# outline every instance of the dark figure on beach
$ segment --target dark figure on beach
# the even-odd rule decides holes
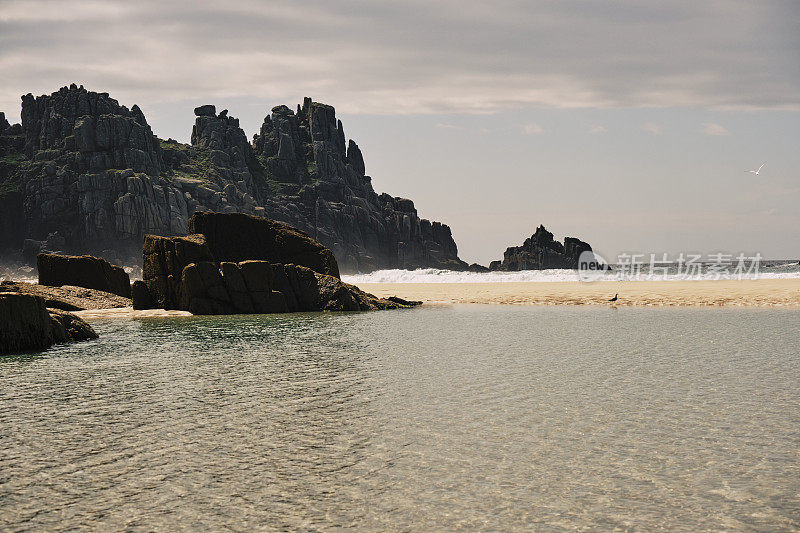
[[[618,299],[618,292],[613,298],[608,301],[610,302],[616,302]]]

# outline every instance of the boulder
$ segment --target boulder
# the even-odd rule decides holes
[[[395,296],[391,296],[387,298],[388,301],[399,304],[403,306],[410,307],[421,305],[424,302],[420,301],[406,300]]]
[[[96,339],[97,335],[85,321],[70,313],[45,307],[45,302],[40,296],[16,293],[0,293],[0,354],[43,350],[57,343]]]
[[[97,339],[98,336],[91,326],[82,319],[71,313],[61,310],[48,308],[48,312],[50,316],[54,342],[56,344],[68,342],[73,342]]]
[[[411,307],[421,302],[408,302],[398,298],[380,299],[342,281],[336,277],[318,273],[306,267],[292,264],[287,265],[251,260],[239,263],[225,262],[220,264],[208,261],[188,264],[183,270],[177,292],[181,298],[175,308],[186,310],[198,315],[209,315],[251,313],[277,313],[306,311],[360,311]],[[136,282],[133,287],[134,307],[138,309],[153,304],[145,282]]]
[[[233,312],[230,295],[227,290],[217,263],[205,261],[187,265],[182,272],[180,293],[181,297],[180,307],[195,314],[229,314]]]
[[[133,281],[131,289],[132,308],[138,310],[151,309],[155,307],[154,303],[149,290],[145,282],[141,280]]]
[[[136,306],[149,305],[156,308],[171,309],[183,309],[180,290],[182,274],[187,265],[198,262],[214,260],[203,235],[194,234],[183,237],[164,237],[152,235],[145,235],[143,245],[143,268],[142,273],[143,281],[149,296],[144,295],[144,289],[140,284],[137,288]]]
[[[229,296],[231,305],[236,313],[253,313],[257,311],[253,299],[245,281],[243,273],[238,264],[230,262],[224,262],[220,264],[220,268],[227,292]],[[285,304],[282,310],[273,312],[281,312],[285,311]],[[259,312],[270,312],[268,311],[263,311],[259,308]],[[268,281],[266,284],[268,288]]]
[[[39,284],[49,286],[76,286],[94,289],[118,295],[130,299],[130,280],[128,275],[122,267],[112,265],[103,259],[87,255],[81,256],[74,256],[42,253],[37,256],[37,264],[39,275]]]
[[[204,235],[213,256],[217,261],[237,263],[248,260],[260,260],[274,263],[293,264],[307,267],[319,273],[339,277],[338,264],[332,252],[303,232],[283,223],[265,218],[241,214],[205,213],[196,213],[189,219],[189,232]]]
[[[195,314],[276,313],[302,311],[353,311],[404,307],[419,304],[414,302],[382,300],[340,281],[336,261],[331,251],[298,230],[271,220],[239,214],[216,214],[198,213],[191,217],[188,237],[173,237],[145,236],[143,247],[143,280],[135,282],[132,288],[133,306],[137,309],[158,308],[187,310]]]
[[[31,350],[42,350],[48,348],[54,343],[50,317],[42,299],[36,296],[19,294],[0,293],[0,353],[10,353]]]

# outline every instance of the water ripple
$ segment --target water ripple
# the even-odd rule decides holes
[[[611,309],[457,306],[386,313],[219,317],[169,317],[95,322],[101,340],[0,360],[0,530],[263,530],[286,529],[323,530],[351,527],[368,530],[698,529],[800,529],[800,344],[797,336],[800,312],[784,310]]]

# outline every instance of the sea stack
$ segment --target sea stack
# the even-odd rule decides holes
[[[581,240],[573,237],[566,237],[564,243],[554,240],[553,235],[541,224],[532,236],[524,241],[521,246],[507,248],[502,260],[493,261],[488,268],[494,271],[510,271],[556,269],[578,269],[582,252],[592,253],[590,261],[596,263],[591,245]]]

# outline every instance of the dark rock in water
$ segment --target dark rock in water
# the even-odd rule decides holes
[[[98,336],[91,326],[77,316],[65,311],[56,309],[47,309],[51,319],[51,324],[54,336],[54,344],[79,341],[98,339]]]
[[[155,307],[186,310],[199,315],[247,313],[275,313],[305,311],[356,311],[410,307],[419,303],[379,299],[339,280],[337,262],[330,251],[300,231],[275,221],[238,214],[197,214],[191,218],[190,231],[198,231],[186,237],[168,237],[146,236],[143,249],[143,281],[134,283],[132,290],[134,307],[140,309]]]
[[[358,311],[415,306],[413,302],[382,300],[361,291],[357,287],[343,283],[337,277],[321,274],[303,266],[277,264],[264,261],[245,261],[240,263],[226,262],[220,271],[216,263],[206,262],[188,265],[183,271],[181,291],[183,308],[195,314],[272,313],[307,311]]]
[[[516,247],[510,247],[506,250],[502,261],[493,261],[490,265],[490,270],[510,271],[556,269],[577,269],[580,256],[584,252],[593,252],[590,245],[576,238],[567,237],[564,244],[554,240],[553,234],[546,230],[544,226],[540,225],[534,234],[524,242],[522,246]],[[593,253],[590,262],[595,262]]]
[[[576,269],[577,267],[577,261],[583,252],[592,252],[592,247],[587,243],[576,238],[570,237],[565,237],[564,244],[564,253],[566,257],[570,258],[570,262],[574,258],[576,262]],[[592,258],[595,255],[592,253]]]
[[[37,259],[37,264],[40,284],[50,286],[76,286],[94,289],[118,295],[130,299],[130,280],[128,275],[122,267],[112,265],[103,259],[87,255],[81,256],[71,256],[41,253]]]
[[[131,303],[130,299],[107,292],[83,287],[69,286],[54,287],[31,283],[17,282],[7,280],[0,283],[0,292],[26,294],[40,297],[44,300],[46,307],[70,311],[106,309],[130,307]]]
[[[264,218],[240,214],[196,213],[190,218],[188,227],[190,234],[203,234],[212,254],[216,261],[234,263],[247,260],[261,260],[277,263],[294,264],[307,267],[319,273],[339,277],[338,265],[332,252],[303,232],[285,224]]]
[[[51,331],[51,319],[42,299],[38,297],[30,295],[0,293],[0,353],[10,353],[28,350],[39,350],[49,348],[53,343],[53,335]]]
[[[163,237],[148,235],[144,238],[143,251],[143,264],[142,277],[150,295],[151,305],[156,308],[171,309],[184,309],[181,305],[181,281],[184,268],[190,264],[205,261],[210,261],[214,260],[203,235],[190,235],[183,237]],[[140,287],[137,297],[137,305],[145,305],[145,299]]]
[[[250,260],[238,263],[226,262],[220,264],[209,261],[188,264],[183,270],[177,292],[180,298],[175,308],[186,310],[199,315],[249,313],[276,313],[306,311],[360,311],[409,307],[420,304],[399,299],[380,299],[362,291],[355,286],[343,283],[339,278],[319,273],[301,265],[271,263],[267,261]],[[146,282],[133,288],[135,296],[140,287],[147,287]],[[137,303],[141,299],[137,296],[134,308],[140,308]]]
[[[64,311],[46,309],[44,299],[34,295],[15,293],[0,293],[0,354],[46,349],[56,343],[94,339],[98,336],[89,325],[78,317]]]
[[[193,263],[184,268],[181,279],[181,299],[180,308],[188,310],[194,314],[225,314],[230,313],[230,296],[225,286],[218,264],[209,260],[195,264]]]
[[[390,301],[405,306],[410,306],[408,307],[422,305],[423,301],[411,301],[400,298],[395,296],[391,296],[386,299]]]

